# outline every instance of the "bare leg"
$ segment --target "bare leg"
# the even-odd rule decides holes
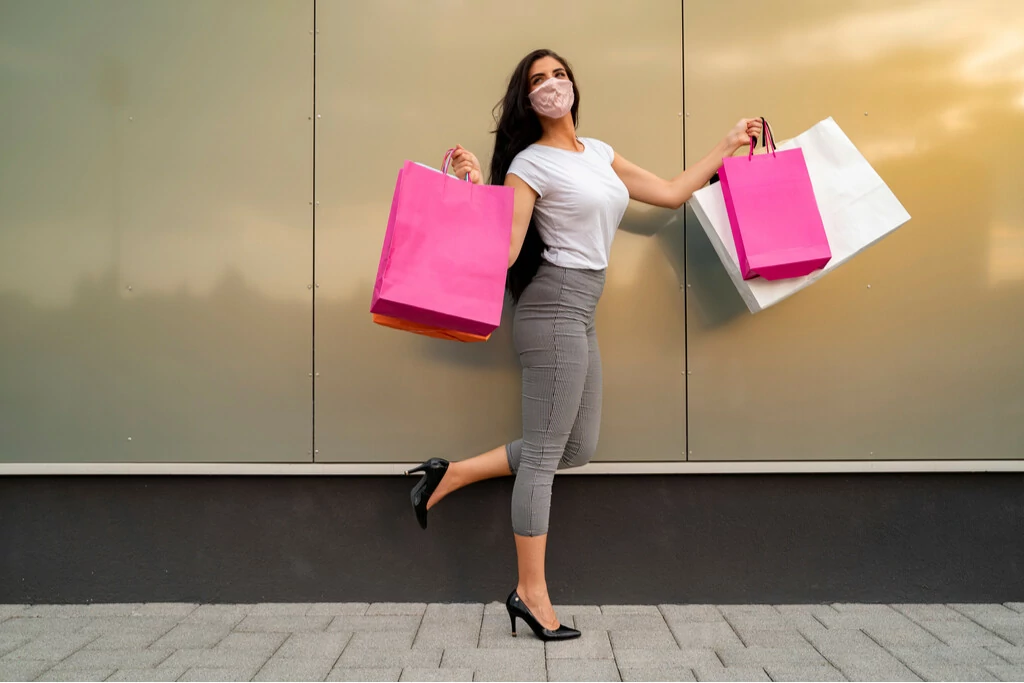
[[[524,536],[516,534],[515,538],[518,560],[518,568],[519,578],[517,586],[517,593],[532,613],[544,627],[554,630],[558,628],[560,624],[549,597],[545,576],[545,559],[547,534],[535,536]]]
[[[481,480],[503,476],[507,476],[512,474],[508,464],[505,445],[460,462],[451,462],[444,476],[428,501],[427,508],[429,510],[448,494],[462,487]]]

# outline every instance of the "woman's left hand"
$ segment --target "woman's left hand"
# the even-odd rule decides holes
[[[728,134],[725,139],[724,143],[731,154],[737,151],[741,148],[750,144],[751,138],[760,138],[762,134],[762,123],[760,118],[746,118],[740,120]]]

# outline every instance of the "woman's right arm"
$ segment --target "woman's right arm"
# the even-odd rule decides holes
[[[512,174],[507,174],[505,180],[505,186],[514,188],[514,206],[508,266],[511,267],[517,259],[521,249],[530,224],[537,194],[529,185],[517,176]]]

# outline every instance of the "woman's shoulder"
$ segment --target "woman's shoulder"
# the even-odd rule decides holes
[[[531,144],[516,154],[511,161],[511,169],[533,169],[538,171],[542,169],[550,169],[553,163],[556,159],[550,154],[550,150],[541,145],[535,144]]]
[[[592,137],[581,137],[580,140],[588,147],[592,149],[609,162],[607,163],[612,163],[614,159],[614,151],[612,146],[600,139]]]
[[[544,150],[543,146],[534,143],[529,145],[517,153],[513,159],[533,159],[537,158],[543,154]]]

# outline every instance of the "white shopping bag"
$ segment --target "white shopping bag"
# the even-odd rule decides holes
[[[755,313],[777,303],[804,288],[908,221],[911,217],[895,196],[830,116],[798,136],[778,146],[779,151],[798,147],[802,149],[833,257],[824,268],[804,277],[773,281],[756,278],[743,281],[720,182],[697,190],[688,202],[748,308]]]

